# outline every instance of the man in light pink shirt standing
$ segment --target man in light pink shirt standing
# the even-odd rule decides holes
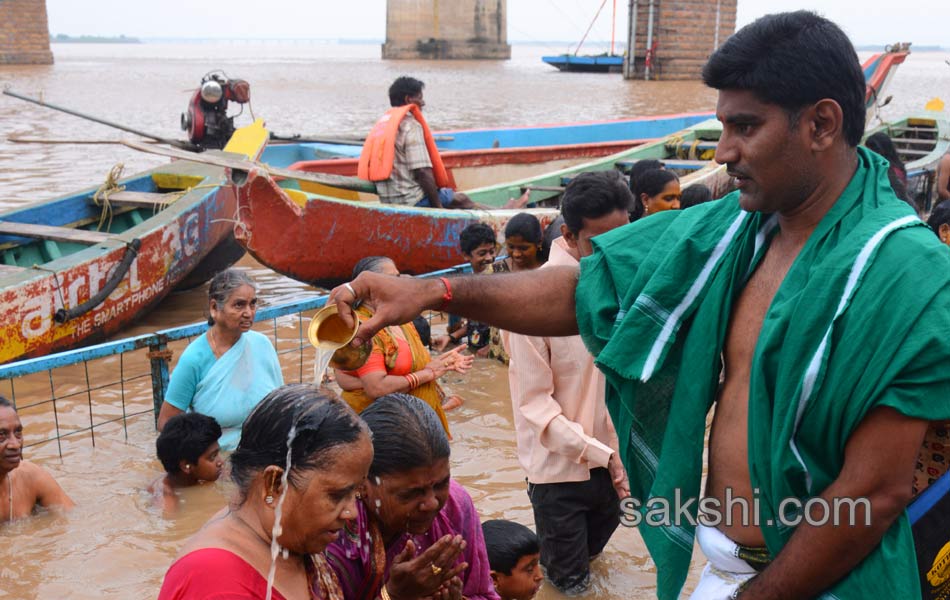
[[[509,375],[519,459],[527,474],[528,490],[541,547],[541,562],[552,585],[569,596],[584,592],[590,585],[589,561],[601,552],[619,523],[621,499],[629,495],[629,486],[617,450],[619,444],[604,401],[605,380],[579,337],[536,337],[511,334]],[[547,265],[577,265],[581,257],[592,254],[590,238],[628,223],[628,212],[634,198],[619,173],[614,171],[580,174],[566,188],[562,202],[562,236],[553,243]]]

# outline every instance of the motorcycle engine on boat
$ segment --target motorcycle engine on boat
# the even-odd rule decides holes
[[[243,105],[250,102],[250,86],[246,80],[234,79],[219,71],[213,71],[204,76],[198,89],[193,93],[186,112],[181,114],[181,129],[188,132],[190,142],[207,149],[222,149],[235,131],[234,120],[240,113],[229,116],[228,109],[231,102],[240,105],[243,113]]]

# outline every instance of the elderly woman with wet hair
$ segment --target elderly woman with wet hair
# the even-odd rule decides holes
[[[159,431],[171,417],[186,411],[198,412],[215,418],[223,430],[219,443],[222,450],[229,451],[236,447],[241,434],[241,426],[248,414],[266,394],[284,383],[276,351],[267,336],[251,330],[257,308],[256,286],[249,276],[235,269],[228,269],[216,275],[211,281],[209,289],[209,329],[190,344],[183,353],[171,377],[158,420]]]
[[[166,574],[158,600],[186,600],[210,598],[266,599],[271,578],[274,600],[344,599],[333,571],[327,565],[323,553],[327,545],[337,539],[345,522],[355,517],[357,491],[364,482],[374,454],[367,427],[343,401],[323,395],[315,385],[297,384],[278,388],[266,396],[247,418],[238,448],[231,456],[231,476],[237,486],[229,506],[217,514],[184,544],[179,557]]]
[[[404,394],[391,394],[378,399],[360,415],[372,432],[375,452],[368,479],[362,491],[355,521],[348,523],[341,537],[327,548],[327,560],[336,572],[346,600],[405,600],[433,597],[442,600],[459,600],[463,597],[497,600],[498,596],[493,588],[480,520],[470,496],[450,475],[448,439],[435,412],[418,398]]]

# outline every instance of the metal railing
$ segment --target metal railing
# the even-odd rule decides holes
[[[27,433],[26,448],[55,443],[58,456],[63,457],[64,442],[88,438],[95,447],[97,436],[129,441],[129,425],[151,414],[149,425],[153,428],[168,386],[171,361],[195,338],[207,331],[208,323],[198,323],[159,331],[41,357],[0,365],[0,392],[14,403]],[[270,336],[279,357],[285,381],[305,381],[316,354],[306,337],[311,315],[326,304],[327,294],[320,294],[312,298],[260,308],[256,316],[254,329]],[[426,277],[471,272],[468,264],[421,276]]]

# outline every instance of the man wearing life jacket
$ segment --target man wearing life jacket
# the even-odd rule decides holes
[[[405,75],[395,80],[388,91],[392,108],[375,124],[364,144],[358,167],[358,177],[375,182],[381,202],[435,208],[473,208],[474,204],[467,195],[455,192],[453,179],[442,163],[433,137],[421,113],[425,103],[423,97],[423,82]]]

